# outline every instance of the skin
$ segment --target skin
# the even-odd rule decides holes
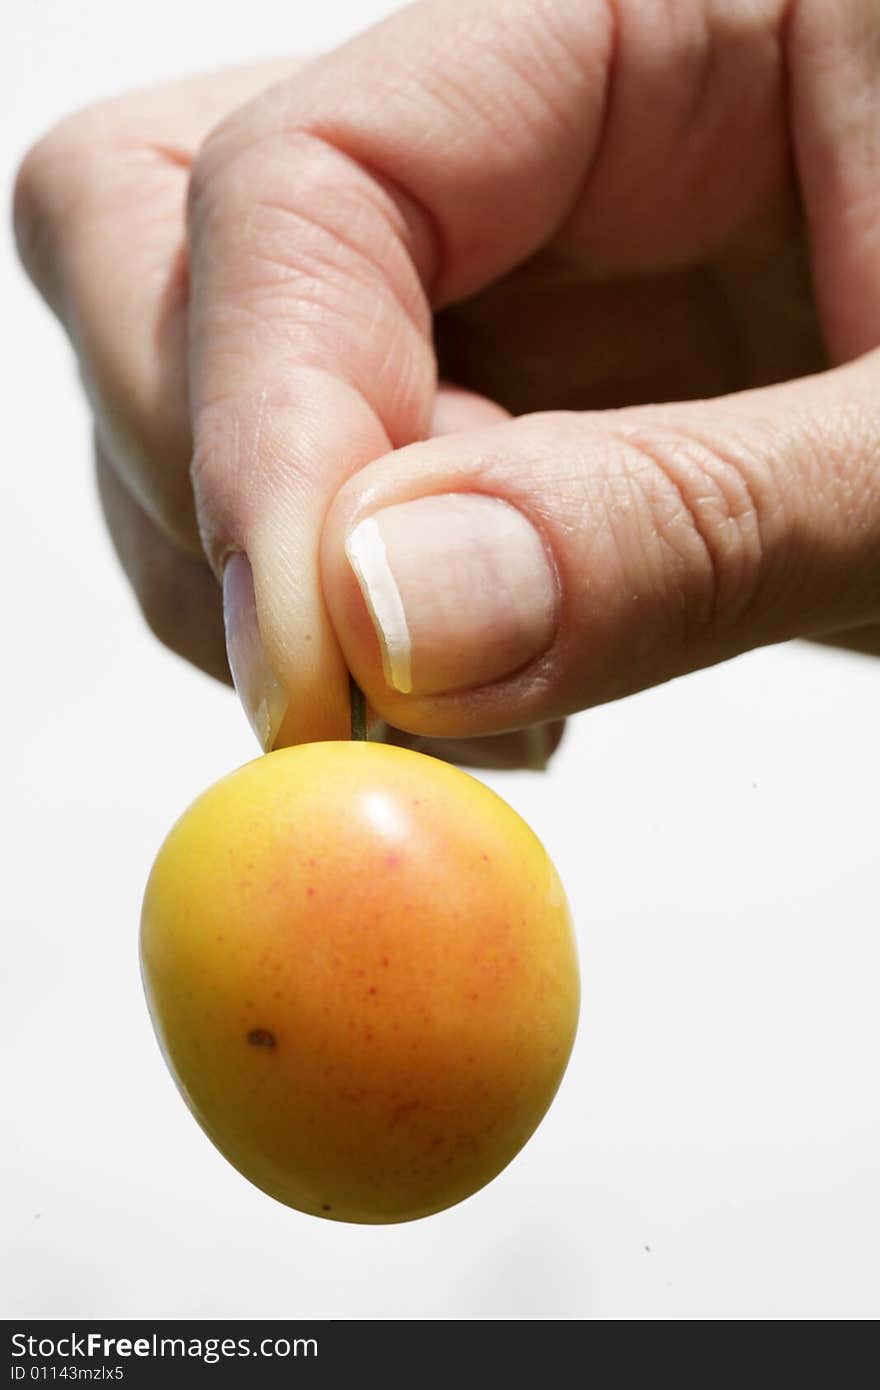
[[[540,1122],[562,1078],[576,1030],[579,990],[574,940],[564,892],[546,852],[526,824],[485,786],[441,761],[407,750],[374,744],[328,742],[279,751],[246,766],[212,787],[181,818],[160,850],[146,891],[142,923],[142,964],[149,1003],[161,1046],[189,1107],[218,1148],[253,1183],[286,1204],[329,1219],[369,1223],[411,1220],[451,1206],[489,1182],[516,1154]]]
[[[95,412],[101,497],[121,559],[156,634],[206,670],[226,674],[217,580],[231,551],[250,556],[267,659],[290,697],[279,743],[345,736],[349,669],[397,739],[460,741],[475,758],[489,734],[489,760],[523,762],[522,728],[557,728],[565,715],[772,641],[835,634],[865,651],[880,650],[880,419],[877,388],[880,334],[880,28],[876,0],[615,0],[433,0],[415,5],[322,59],[209,76],[89,109],[48,134],[24,160],[16,190],[16,227],[26,267],[71,334]],[[546,650],[506,678],[433,696],[403,696],[386,686],[375,636],[343,548],[352,526],[379,507],[440,491],[480,491],[515,505],[539,527],[559,579],[558,623]]]

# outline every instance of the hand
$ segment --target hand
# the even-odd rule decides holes
[[[416,5],[322,60],[210,77],[88,111],[61,126],[31,152],[18,178],[17,223],[25,263],[72,335],[94,407],[102,497],[119,552],[151,623],[165,641],[217,675],[225,670],[216,583],[223,576],[236,682],[265,745],[347,735],[349,668],[387,724],[421,739],[502,736],[496,748],[569,713],[771,641],[849,629],[869,648],[880,616],[880,408],[877,403],[880,329],[880,42],[872,0],[679,5],[571,0],[450,0]]]

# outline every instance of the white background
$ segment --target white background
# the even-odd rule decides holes
[[[66,342],[18,271],[5,227],[0,272],[2,383],[2,1000],[3,1050],[2,1307],[5,1317],[664,1318],[865,1317],[880,1314],[877,1261],[880,1238],[878,1087],[880,940],[877,898],[880,662],[797,644],[762,652],[578,718],[551,773],[490,778],[545,839],[568,887],[583,947],[584,1016],[573,1062],[553,1109],[526,1150],[491,1187],[451,1212],[404,1227],[363,1228],[324,1223],[285,1209],[249,1186],[209,1145],[180,1101],[153,1040],[138,976],[137,931],[141,889],[162,836],[185,805],[207,784],[255,752],[234,697],[159,648],[143,627],[101,528],[91,475],[87,419]],[[365,0],[230,5],[162,0],[134,8],[105,0],[30,0],[7,14],[0,75],[4,196],[25,145],[66,110],[116,90],[203,68],[330,44],[392,6]]]

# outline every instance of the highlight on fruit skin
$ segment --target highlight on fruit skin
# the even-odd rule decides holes
[[[281,749],[244,766],[207,790],[181,817],[159,851],[145,892],[141,936],[142,970],[153,1023],[170,1068],[194,1116],[227,1159],[254,1184],[290,1207],[331,1219],[367,1223],[406,1221],[443,1210],[480,1189],[509,1163],[540,1123],[560,1083],[575,1038],[579,1001],[577,958],[569,911],[559,877],[539,840],[513,809],[478,780],[438,760],[397,747],[361,742],[328,742]]]

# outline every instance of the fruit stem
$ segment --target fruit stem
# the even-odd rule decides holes
[[[351,740],[367,741],[367,722],[365,697],[351,674],[349,680],[351,723]]]

